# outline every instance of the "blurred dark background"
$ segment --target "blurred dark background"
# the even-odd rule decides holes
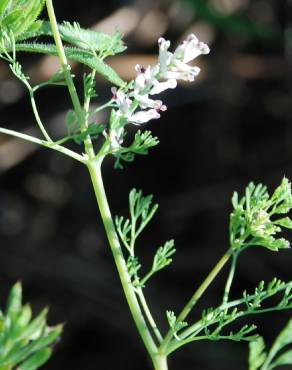
[[[292,2],[281,0],[141,0],[75,1],[63,0],[55,3],[58,20],[78,21],[84,26],[112,33],[117,27],[123,32],[128,51],[109,62],[125,80],[134,77],[134,65],[138,62],[145,65],[155,62],[158,38],[163,35],[172,40],[174,46],[192,31],[211,47],[211,54],[199,58],[197,64],[203,69],[198,81],[189,85],[180,85],[176,91],[164,94],[163,99],[169,108],[162,118],[147,125],[159,138],[161,143],[146,157],[141,157],[121,171],[113,169],[113,162],[109,160],[104,164],[104,177],[113,213],[126,215],[128,191],[133,187],[142,188],[146,194],[153,193],[161,208],[140,242],[139,253],[147,268],[157,246],[172,238],[176,240],[177,252],[173,265],[153,279],[146,292],[158,322],[166,329],[165,309],[179,311],[191,294],[228,247],[228,220],[231,209],[230,198],[235,189],[241,192],[249,181],[262,182],[274,189],[284,176],[292,177],[291,72],[292,44]],[[60,154],[2,136],[0,140],[0,269],[1,303],[5,301],[9,287],[18,279],[22,279],[26,300],[31,302],[36,312],[45,305],[50,305],[50,324],[66,322],[65,331],[52,359],[43,369],[109,369],[146,370],[151,368],[128,311],[105,237],[86,169]],[[247,369],[247,344],[232,342],[206,342],[188,345],[170,357],[170,369],[241,369]],[[252,289],[262,279],[269,280],[276,276],[284,280],[291,279],[292,253],[288,250],[277,254],[261,249],[249,249],[240,259],[232,296],[239,297],[245,288]],[[1,126],[37,134],[26,91],[19,83],[11,78],[7,65],[0,63],[0,94]],[[65,134],[64,116],[70,104],[66,90],[60,87],[43,89],[37,97],[42,117],[53,137],[60,137]],[[20,58],[33,83],[46,79],[56,70],[56,59],[26,54]],[[269,345],[292,313],[284,312],[252,318]],[[213,306],[220,303],[226,268],[197,308]],[[110,85],[98,78],[96,104],[102,103],[110,94]],[[77,81],[81,81],[85,68],[73,66]],[[194,310],[193,320],[198,318],[199,312]]]

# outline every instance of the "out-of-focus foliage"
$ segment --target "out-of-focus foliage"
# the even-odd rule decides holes
[[[32,319],[32,311],[29,304],[22,305],[22,287],[18,281],[12,288],[8,297],[6,311],[0,311],[0,370],[33,370],[37,369],[45,363],[50,358],[52,351],[51,347],[59,337],[62,331],[62,325],[51,327],[47,326],[46,322],[48,310],[46,309],[42,310],[36,318]]]
[[[281,40],[281,34],[277,28],[269,27],[259,22],[251,20],[247,17],[241,14],[225,14],[220,12],[213,6],[208,3],[208,1],[202,0],[182,0],[192,7],[199,18],[205,20],[210,23],[219,28],[228,32],[236,33],[242,35],[251,39],[257,39],[270,41],[277,41]]]

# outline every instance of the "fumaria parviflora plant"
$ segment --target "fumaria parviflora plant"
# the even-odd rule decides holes
[[[136,155],[146,155],[150,149],[159,143],[149,130],[145,130],[145,124],[151,120],[157,120],[168,107],[155,96],[168,89],[175,89],[179,80],[193,82],[201,70],[189,64],[198,56],[209,53],[209,47],[191,34],[173,50],[169,41],[161,37],[158,41],[159,54],[156,65],[150,66],[136,65],[136,78],[129,82],[124,82],[104,60],[108,57],[122,52],[126,49],[119,32],[111,36],[100,32],[84,29],[77,23],[57,23],[52,0],[0,0],[0,58],[9,65],[11,71],[27,88],[31,106],[41,137],[36,137],[1,127],[0,132],[31,142],[71,157],[87,168],[118,274],[134,322],[155,370],[168,370],[167,357],[185,344],[202,340],[229,340],[250,342],[249,370],[267,370],[283,364],[292,364],[292,351],[277,353],[292,342],[291,322],[280,334],[269,352],[266,351],[263,339],[257,335],[255,325],[247,324],[237,331],[229,330],[230,324],[241,318],[255,314],[292,308],[292,282],[285,282],[275,279],[266,283],[262,281],[252,292],[244,292],[235,300],[230,300],[230,293],[239,255],[247,248],[258,246],[274,252],[289,247],[289,242],[279,236],[283,228],[292,229],[292,221],[287,215],[292,207],[291,183],[285,177],[271,195],[264,185],[250,183],[241,197],[236,191],[231,199],[233,208],[230,218],[230,243],[225,253],[178,314],[169,309],[165,315],[169,330],[163,334],[153,316],[145,296],[145,290],[154,274],[169,266],[175,253],[174,241],[170,240],[159,246],[147,273],[141,274],[141,262],[136,251],[139,238],[157,210],[151,195],[143,195],[142,191],[134,189],[129,193],[129,215],[112,217],[103,183],[101,166],[108,157],[115,157],[115,168],[122,168],[128,162],[133,162]],[[21,287],[18,282],[12,289],[6,312],[0,314],[0,370],[34,370],[46,362],[51,353],[50,345],[61,335],[61,325],[50,329],[46,325],[46,310],[31,322],[31,307],[21,304]],[[35,98],[36,91],[49,85],[59,85],[68,90],[72,103],[72,109],[67,113],[66,122],[68,135],[54,140],[41,119]],[[24,52],[58,56],[60,69],[48,80],[33,86],[18,60],[18,54]],[[209,286],[228,262],[230,267],[221,301],[217,307],[206,308],[199,316],[198,321],[193,321],[190,313]],[[95,78],[98,73],[113,85],[111,99],[94,109],[91,103],[96,96]],[[89,69],[84,76],[84,97],[78,96],[68,60],[81,63]],[[103,110],[108,110],[108,124],[103,124],[94,121],[94,115]],[[130,144],[126,144],[124,139],[131,124],[138,127]],[[40,20],[39,16],[45,6],[49,21]],[[65,146],[70,140],[80,145],[73,150]],[[52,43],[43,43],[39,40],[44,36],[52,39]]]

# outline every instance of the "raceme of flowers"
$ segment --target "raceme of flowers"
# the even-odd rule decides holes
[[[173,53],[169,51],[170,41],[161,38],[158,40],[159,50],[159,57],[156,65],[145,68],[140,65],[136,65],[136,69],[137,75],[130,89],[126,91],[122,89],[118,90],[114,87],[112,88],[113,98],[117,105],[117,110],[112,111],[114,118],[112,121],[109,136],[108,136],[113,150],[117,150],[123,141],[124,131],[124,127],[126,123],[131,123],[138,126],[151,120],[160,118],[160,112],[165,111],[167,108],[161,100],[155,100],[151,97],[160,93],[168,89],[174,89],[177,85],[177,80],[194,81],[200,71],[199,67],[187,64],[200,55],[209,53],[209,47],[204,43],[199,41],[194,34],[190,34],[187,39],[180,43]]]

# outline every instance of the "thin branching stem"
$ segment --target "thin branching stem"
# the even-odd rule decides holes
[[[49,135],[43,124],[38,111],[34,96],[34,93],[32,89],[30,87],[29,91],[31,104],[36,121],[42,133],[48,142],[53,143],[53,141]]]
[[[194,293],[191,298],[177,317],[177,321],[184,321],[187,316],[210,285],[225,265],[229,259],[233,251],[228,250],[220,259],[205,279]],[[161,344],[160,348],[162,352],[166,351],[168,345],[172,338],[173,334],[171,328],[166,335],[162,343]]]
[[[234,252],[232,255],[232,257],[230,269],[229,274],[227,278],[222,301],[223,304],[228,302],[230,292],[232,283],[234,278],[236,267],[238,255],[238,253]]]
[[[156,367],[158,353],[157,348],[146,324],[129,275],[116,231],[108,204],[106,195],[104,189],[101,172],[101,165],[103,158],[102,154],[96,156],[91,139],[89,136],[85,139],[85,150],[89,158],[87,166],[90,174],[97,201],[106,232],[113,255],[130,310],[146,348],[153,362]],[[52,30],[60,61],[76,115],[80,124],[81,130],[85,131],[87,127],[87,120],[88,114],[84,114],[70,71],[70,67],[67,62],[54,11],[52,0],[46,0],[46,3]],[[85,108],[87,112],[89,111],[90,98],[85,100]],[[156,368],[160,370],[167,370],[167,366]],[[93,79],[96,74],[92,73],[91,78]]]
[[[86,157],[84,157],[77,153],[69,149],[58,144],[39,139],[33,136],[25,134],[12,130],[1,127],[0,128],[0,133],[18,138],[47,148],[57,151],[70,157],[84,164],[86,161]]]
[[[127,300],[128,304],[137,328],[146,347],[149,354],[153,360],[157,353],[157,348],[149,331],[140,308],[126,265],[125,261],[118,237],[115,229],[103,184],[101,172],[101,163],[94,161],[89,164],[88,167],[97,201],[101,215],[108,239],[116,265]]]
[[[147,319],[159,343],[161,343],[163,339],[163,338],[155,321],[153,317],[149,308],[143,292],[142,288],[138,288],[136,291],[141,303],[141,305],[145,313]]]

